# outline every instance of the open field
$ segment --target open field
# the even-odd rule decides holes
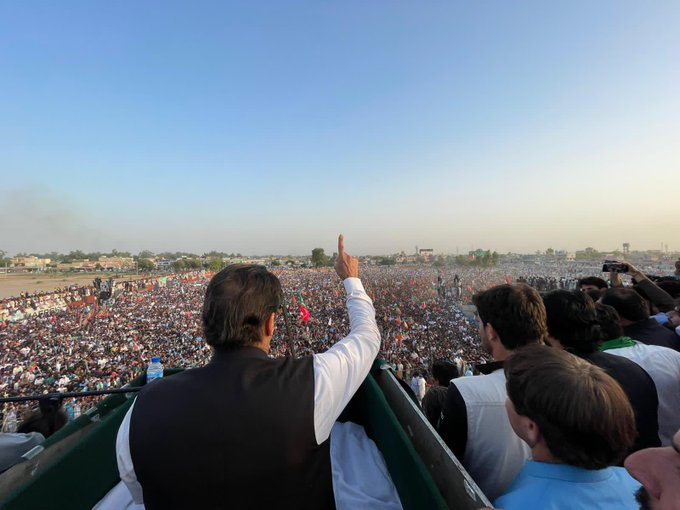
[[[54,290],[58,287],[63,287],[75,284],[78,285],[86,285],[91,283],[98,276],[105,280],[114,274],[114,273],[29,273],[10,273],[6,274],[0,272],[0,299],[16,296],[25,291],[31,293]],[[140,278],[140,276],[132,274],[115,273],[116,280],[124,279],[126,280]]]

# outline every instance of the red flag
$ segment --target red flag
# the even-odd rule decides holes
[[[512,284],[512,280],[511,279],[508,275],[504,275],[504,279],[507,285],[508,284]]]
[[[307,322],[308,322],[311,316],[309,311],[304,305],[300,304],[299,307],[301,320],[306,323]]]

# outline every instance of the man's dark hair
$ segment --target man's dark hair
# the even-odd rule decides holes
[[[460,376],[457,366],[453,362],[446,360],[435,360],[431,371],[433,376],[438,382],[440,386],[448,387],[449,383],[451,380]]]
[[[203,328],[207,343],[217,350],[226,350],[238,348],[257,343],[262,340],[263,326],[270,315],[278,310],[282,301],[282,291],[279,279],[263,266],[237,264],[228,266],[213,276],[207,287],[202,313]]]
[[[547,334],[545,309],[540,295],[535,289],[524,283],[512,284],[506,284],[500,285],[474,295],[473,301],[482,324],[491,324],[497,333],[503,345],[510,350],[532,343],[541,342]]]
[[[590,289],[583,292],[586,294],[595,302],[597,302],[600,298],[602,294],[603,290],[601,289]]]
[[[591,285],[595,286],[600,289],[608,289],[608,284],[604,279],[594,276],[585,277],[578,280],[578,285],[579,289],[582,285]]]
[[[680,298],[680,281],[676,280],[665,280],[657,283],[657,285],[669,294],[674,299]]]
[[[596,351],[600,342],[600,333],[595,304],[587,293],[579,291],[556,290],[543,295],[543,301],[546,309],[548,333],[559,341],[565,349],[578,355],[587,355]]]
[[[39,410],[31,412],[22,422],[18,427],[17,432],[22,433],[38,432],[47,438],[65,426],[68,422],[68,416],[63,408],[61,399],[54,397],[46,397],[39,400]]]
[[[612,288],[603,293],[601,299],[601,303],[611,306],[615,308],[620,317],[630,321],[635,322],[649,318],[650,313],[648,304],[642,296],[634,290],[629,288]]]
[[[622,337],[624,335],[623,328],[620,324],[620,319],[616,309],[611,306],[600,303],[596,303],[598,321],[600,326],[601,340],[604,342]]]
[[[635,420],[632,408],[626,395],[616,381],[600,368],[568,352],[539,345],[534,345],[520,349],[504,363],[508,396],[518,415],[527,417],[537,424],[550,452],[563,463],[587,469],[601,469],[617,464],[632,447],[636,434]]]

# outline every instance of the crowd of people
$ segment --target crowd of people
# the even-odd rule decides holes
[[[106,290],[111,296],[102,302],[96,299],[100,291],[94,285],[12,298],[0,301],[0,339],[3,349],[0,359],[0,394],[8,396],[118,388],[143,372],[152,356],[159,355],[164,366],[188,368],[204,364],[210,358],[210,350],[203,341],[200,314],[205,288],[211,273],[189,273],[183,275],[115,282]],[[469,365],[485,359],[477,340],[476,325],[460,309],[453,292],[438,296],[436,289],[438,272],[431,268],[375,268],[365,269],[367,291],[374,299],[383,342],[380,356],[394,366],[403,377],[410,377],[415,369],[427,374],[430,363],[436,358],[455,357]],[[291,338],[298,357],[323,351],[348,332],[349,327],[337,278],[328,270],[278,270],[284,288],[286,315],[277,316],[277,329],[272,348],[272,356],[287,355]],[[8,405],[4,407],[5,429],[29,410],[30,404]],[[71,417],[77,416],[85,403],[77,399],[64,403]],[[302,305],[310,313],[306,321],[300,311]],[[445,275],[451,286],[455,275]]]
[[[200,314],[205,287],[211,273],[192,273],[124,281],[107,281],[34,294],[24,293],[20,296],[0,301],[0,339],[3,349],[0,359],[0,394],[8,396],[118,388],[143,372],[152,356],[159,355],[164,366],[188,368],[204,364],[210,358],[210,351],[202,340]],[[489,358],[480,345],[476,322],[461,306],[470,302],[474,293],[500,283],[526,282],[541,291],[576,288],[582,271],[596,271],[592,264],[539,268],[522,264],[506,264],[496,268],[458,268],[454,270],[438,270],[431,267],[367,267],[364,272],[364,283],[375,304],[377,321],[382,333],[380,357],[392,365],[397,374],[409,382],[416,371],[426,377],[428,387],[437,384],[430,372],[433,361],[440,359],[453,360],[461,372]],[[275,270],[281,280],[286,298],[284,304],[289,321],[282,313],[277,319],[277,331],[272,346],[272,356],[287,355],[291,339],[297,356],[323,351],[345,335],[349,328],[340,288],[331,270]],[[3,412],[6,429],[8,417],[17,420],[30,406],[5,405]],[[78,415],[84,402],[74,400],[65,403],[71,418]],[[306,317],[299,311],[302,306],[309,312]],[[108,299],[98,300],[97,295],[105,295]]]

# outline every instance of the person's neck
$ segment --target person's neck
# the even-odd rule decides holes
[[[535,446],[531,448],[532,458],[535,462],[552,463],[561,463],[561,461],[554,456],[547,447],[544,441],[539,441]]]
[[[504,361],[508,359],[513,355],[513,351],[509,350],[504,346],[500,343],[495,345],[491,353],[493,361]]]
[[[269,355],[270,347],[270,341],[260,341],[262,342],[252,344],[251,346],[261,350],[266,354]]]

